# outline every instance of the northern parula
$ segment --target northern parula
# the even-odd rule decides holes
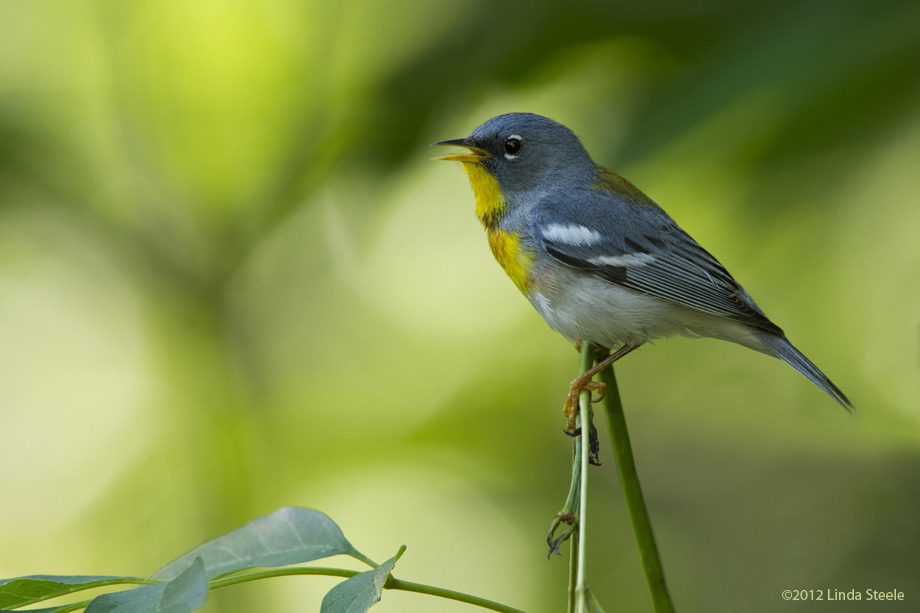
[[[486,121],[467,137],[433,143],[463,147],[466,151],[433,158],[461,162],[470,180],[476,203],[475,213],[487,232],[489,245],[497,261],[548,324],[577,346],[586,341],[615,351],[595,367],[574,380],[565,404],[569,430],[573,430],[579,390],[603,388],[590,378],[606,366],[652,339],[676,335],[724,339],[784,360],[848,410],[853,404],[829,378],[789,342],[782,330],[769,319],[725,268],[674,222],[666,212],[626,179],[594,162],[572,130],[543,116],[526,113],[509,113]]]

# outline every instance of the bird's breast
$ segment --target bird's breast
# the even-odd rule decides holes
[[[533,266],[533,255],[522,244],[518,233],[497,229],[487,229],[489,244],[495,258],[521,292],[529,297],[530,291],[530,277]]]

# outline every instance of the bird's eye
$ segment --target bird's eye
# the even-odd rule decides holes
[[[504,144],[504,150],[507,157],[516,157],[521,151],[523,146],[522,139],[514,134],[506,140]]]

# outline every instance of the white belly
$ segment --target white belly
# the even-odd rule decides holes
[[[579,271],[566,269],[557,271],[529,296],[530,301],[548,324],[572,342],[588,341],[614,350],[627,343],[638,345],[650,340],[676,335],[713,337],[738,343],[760,351],[766,351],[751,328],[735,321],[630,290]]]

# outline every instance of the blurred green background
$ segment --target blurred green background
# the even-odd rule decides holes
[[[0,392],[2,396],[0,574],[145,574],[200,542],[289,503],[331,514],[358,549],[381,561],[407,543],[397,576],[471,592],[535,612],[564,610],[568,556],[547,561],[544,535],[567,490],[571,457],[560,409],[578,355],[543,323],[491,258],[460,166],[430,162],[429,142],[463,136],[495,114],[519,110],[545,114],[573,128],[595,158],[640,186],[729,268],[794,342],[838,383],[860,410],[852,417],[784,363],[724,342],[677,339],[646,347],[617,366],[637,459],[672,594],[681,611],[812,610],[816,604],[782,602],[782,589],[902,590],[909,610],[920,598],[920,4],[913,1],[572,3],[205,1],[0,1]],[[589,583],[608,611],[651,610],[606,442],[591,485]],[[286,578],[213,593],[208,611],[315,610],[332,578]],[[386,593],[379,611],[462,611],[466,607],[409,594]]]

